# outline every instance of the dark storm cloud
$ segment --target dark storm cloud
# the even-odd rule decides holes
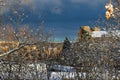
[[[59,38],[61,37],[62,38],[69,35],[74,36],[76,36],[78,30],[80,26],[89,25],[91,25],[90,22],[94,22],[99,16],[100,15],[104,16],[105,12],[105,8],[104,7],[107,1],[108,0],[23,0],[22,2],[23,8],[24,8],[26,12],[25,13],[30,16],[24,20],[24,24],[37,24],[41,22],[42,21],[44,21],[47,29],[51,29],[53,28],[55,29],[57,33]],[[7,16],[10,12],[4,11],[7,12]]]

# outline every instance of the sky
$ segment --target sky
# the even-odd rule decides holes
[[[104,17],[105,15],[105,5],[108,0],[20,0],[22,1],[20,7],[21,5],[20,10],[22,11],[18,12],[22,15],[23,15],[23,19],[21,23],[19,24],[23,25],[26,24],[31,26],[33,28],[37,28],[37,25],[41,23],[43,23],[44,27],[47,31],[50,30],[53,32],[54,31],[55,40],[58,41],[63,41],[65,37],[67,37],[72,40],[73,40],[77,38],[77,32],[78,32],[80,27],[82,26],[86,26],[87,25],[93,27],[95,27],[91,25],[101,16]],[[16,20],[15,15],[12,15],[12,9],[13,7],[17,9],[18,9],[17,6],[19,6],[14,4],[16,4],[15,1],[17,0],[6,0],[8,6],[2,9],[2,15],[5,15],[4,22],[13,24],[14,23],[8,20],[11,19],[12,20],[11,16],[15,18]],[[22,14],[23,13],[25,14]],[[9,16],[9,19],[8,18]]]

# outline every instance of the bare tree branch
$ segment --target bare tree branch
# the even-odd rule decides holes
[[[22,44],[18,47],[11,50],[5,53],[1,54],[0,53],[0,57],[2,57],[10,54],[21,49],[22,48],[27,45],[34,45],[38,43],[39,42],[37,42],[33,43],[29,44],[31,43],[20,43]]]
[[[25,46],[26,45],[22,45],[16,48],[14,48],[14,49],[2,54],[0,54],[0,57],[3,57],[4,56],[12,53],[19,50]]]

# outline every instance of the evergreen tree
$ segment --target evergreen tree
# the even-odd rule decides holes
[[[69,50],[70,48],[71,43],[70,42],[66,36],[63,44],[63,50]]]

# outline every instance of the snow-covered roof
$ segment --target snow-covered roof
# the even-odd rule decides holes
[[[105,35],[109,33],[106,31],[93,31],[91,35],[93,37],[103,37],[101,36]]]

